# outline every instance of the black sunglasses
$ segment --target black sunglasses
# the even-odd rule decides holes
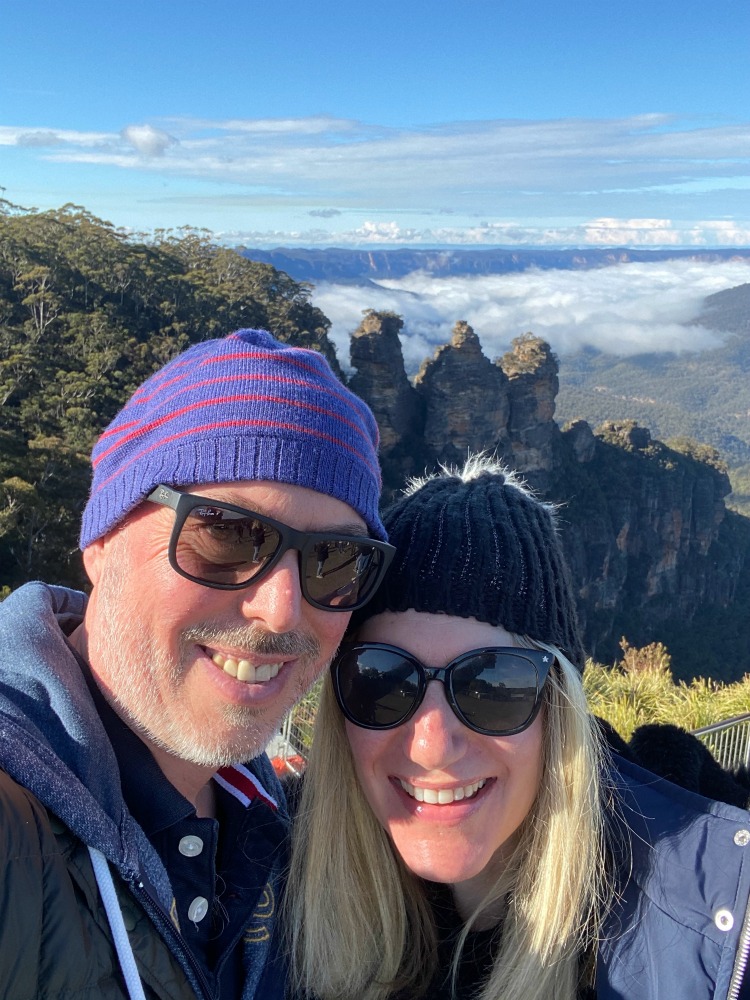
[[[175,520],[169,546],[169,564],[181,576],[210,588],[226,590],[239,590],[262,580],[290,548],[298,551],[300,584],[303,596],[310,605],[323,610],[349,612],[362,607],[373,596],[395,552],[394,546],[374,539],[328,532],[314,533],[299,531],[259,513],[227,503],[159,486],[145,499],[175,509]]]
[[[530,726],[536,717],[542,702],[542,694],[554,657],[547,651],[512,647],[486,647],[465,652],[443,667],[427,667],[410,653],[398,647],[372,642],[343,644],[331,665],[334,692],[345,718],[359,727],[375,730],[395,728],[407,722],[417,710],[423,699],[429,682],[438,679],[444,684],[446,699],[460,721],[475,732],[492,736],[510,736],[521,732]]]

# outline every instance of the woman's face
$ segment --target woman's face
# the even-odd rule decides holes
[[[517,830],[529,812],[541,783],[543,711],[526,731],[511,737],[495,737],[478,734],[461,723],[447,703],[442,682],[432,681],[415,715],[400,727],[384,731],[367,730],[345,722],[359,780],[371,807],[410,871],[430,881],[453,884],[485,875],[488,886],[512,848]],[[356,635],[359,640],[389,643],[409,651],[427,666],[444,666],[461,653],[484,646],[517,646],[506,630],[472,619],[409,611],[401,613],[385,612],[369,620]],[[442,791],[443,804],[417,800],[418,790]],[[454,798],[455,789],[463,789],[463,798]]]

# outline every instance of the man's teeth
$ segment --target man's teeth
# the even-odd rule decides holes
[[[433,789],[414,786],[399,778],[403,790],[410,796],[420,802],[442,805],[473,797],[486,783],[487,779],[483,779],[477,782],[462,787],[446,789]]]
[[[258,683],[268,681],[277,676],[282,665],[281,663],[265,664],[255,667],[246,659],[237,660],[231,657],[226,657],[217,652],[212,655],[212,661],[225,672],[243,682],[250,683]]]

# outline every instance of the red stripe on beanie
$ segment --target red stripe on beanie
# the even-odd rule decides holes
[[[147,379],[139,388],[135,390],[129,402],[136,401],[146,388],[158,383],[159,379],[164,379],[169,376],[168,381],[175,381],[182,376],[173,377],[172,370],[176,368],[191,368],[195,363],[191,360],[187,360],[181,361],[176,359],[164,366],[170,370],[160,369]]]
[[[308,364],[282,351],[246,350],[239,353],[228,354],[207,358],[198,363],[197,367],[210,364],[219,364],[226,360],[249,359],[260,359],[275,363],[281,362],[291,364],[310,372],[318,378],[322,378],[328,381],[339,382],[324,357],[316,352],[302,348],[295,348],[295,351],[304,351],[318,362],[317,364]],[[353,393],[350,397],[343,395],[339,397],[351,407],[355,401],[361,407],[360,415],[364,414],[369,417],[371,412],[365,403]]]

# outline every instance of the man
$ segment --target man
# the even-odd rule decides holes
[[[228,337],[196,345],[163,367],[137,390],[94,447],[92,491],[82,519],[81,548],[92,586],[91,597],[39,583],[25,585],[0,605],[0,995],[17,1000],[34,997],[278,998],[283,994],[284,964],[271,943],[288,820],[275,776],[263,750],[283,716],[326,667],[342,636],[352,610],[370,598],[392,554],[378,514],[377,426],[368,408],[336,379],[322,355],[281,344],[265,331],[242,330]]]

